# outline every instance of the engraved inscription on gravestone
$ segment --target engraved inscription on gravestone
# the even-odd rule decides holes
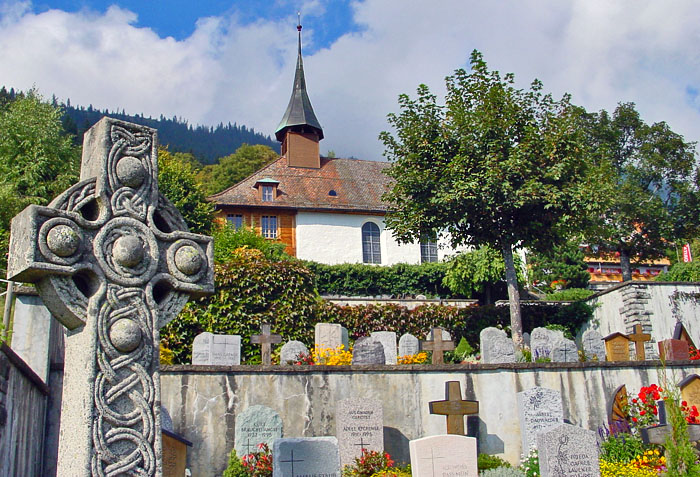
[[[411,466],[413,475],[423,477],[442,477],[447,476],[478,477],[476,438],[456,435],[437,435],[409,441]]]
[[[617,332],[604,337],[607,359],[609,361],[630,361],[629,340],[627,336],[621,333]]]
[[[336,349],[338,346],[343,345],[345,350],[348,350],[349,342],[348,330],[339,324],[325,323],[317,323],[315,326],[315,346],[320,349]]]
[[[551,429],[538,433],[536,439],[539,453],[540,473],[542,477],[576,476],[581,477],[600,477],[598,445],[595,432],[568,424],[561,424]]]
[[[168,323],[182,308],[190,295],[199,296],[213,292],[213,250],[211,238],[190,233],[178,210],[159,193],[157,183],[157,138],[153,129],[104,117],[84,135],[81,181],[53,200],[48,207],[30,206],[13,219],[7,278],[14,281],[35,282],[40,296],[53,315],[72,332],[66,336],[64,381],[57,476],[105,475],[125,471],[144,476],[160,476],[160,378],[158,368],[158,329]]]
[[[504,331],[494,327],[486,327],[480,333],[480,345],[482,360],[484,364],[493,363],[511,363],[516,361],[514,347],[512,340],[508,337]]]
[[[543,327],[539,327],[532,330],[530,341],[531,341],[531,349],[533,360],[537,358],[552,358],[552,351],[557,341],[564,338],[564,333],[560,330],[551,330]]]
[[[562,338],[556,341],[555,341],[552,347],[551,358],[552,362],[579,362],[578,349],[574,341]]]
[[[399,350],[398,355],[401,356],[414,355],[420,352],[420,344],[418,338],[411,334],[408,333],[401,336],[399,340]]]
[[[234,445],[237,455],[241,456],[255,452],[258,452],[258,445],[262,443],[266,444],[271,447],[275,439],[283,437],[283,424],[280,415],[274,410],[268,407],[261,405],[253,405],[236,416],[235,435]]]
[[[354,458],[361,456],[362,450],[383,452],[383,415],[381,402],[375,399],[357,398],[343,399],[337,403],[336,420],[336,437],[338,438],[341,463],[341,468],[354,463]]]
[[[193,343],[192,362],[193,365],[221,365],[225,366],[240,365],[241,336],[237,335],[216,335],[208,332],[204,332],[196,336]]]
[[[597,361],[602,362],[606,360],[605,343],[601,334],[596,330],[590,329],[583,332],[582,341],[583,347],[587,360],[592,361]]]
[[[538,432],[548,429],[559,424],[563,423],[563,407],[561,395],[558,391],[540,387],[536,387],[517,393],[517,399],[519,412],[521,433],[522,454],[526,455],[532,447],[536,445],[535,438]]]

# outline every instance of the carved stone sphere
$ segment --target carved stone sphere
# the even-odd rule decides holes
[[[116,166],[116,173],[120,182],[125,185],[134,189],[139,187],[145,180],[147,173],[140,160],[134,157],[126,156],[119,160]]]
[[[52,252],[61,257],[67,257],[73,255],[77,250],[80,244],[80,238],[78,235],[70,226],[61,224],[53,227],[47,234],[46,240],[48,247]]]
[[[186,275],[193,275],[200,271],[202,264],[202,259],[198,250],[194,246],[186,245],[179,248],[175,254],[175,264],[178,270],[179,270]]]
[[[144,250],[143,245],[140,239],[134,236],[124,235],[115,240],[112,251],[114,259],[117,263],[125,267],[134,267],[140,263],[144,257]]]
[[[124,353],[130,352],[137,348],[141,342],[142,338],[142,333],[137,323],[130,319],[123,318],[118,320],[112,324],[109,330],[109,336],[110,340],[116,349]]]

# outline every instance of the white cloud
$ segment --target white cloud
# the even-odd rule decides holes
[[[370,0],[354,4],[354,20],[363,30],[343,35],[329,47],[304,56],[310,97],[326,135],[321,150],[333,149],[339,154],[379,160],[382,149],[376,135],[387,127],[386,114],[396,109],[399,93],[412,93],[420,82],[428,84],[436,93],[442,93],[444,76],[466,63],[471,49],[481,49],[491,68],[514,73],[523,87],[537,76],[557,96],[570,91],[574,101],[592,110],[613,109],[618,101],[634,101],[647,122],[664,120],[689,140],[700,139],[699,99],[687,91],[700,89],[700,5],[690,0],[673,2],[580,0],[576,1],[540,0],[491,2],[447,0],[430,4],[400,0]],[[296,48],[295,11],[282,21],[261,20],[243,25],[236,16],[200,18],[192,35],[181,41],[157,36],[151,29],[135,27],[136,15],[115,6],[103,13],[86,10],[71,14],[53,9],[41,14],[31,13],[28,2],[0,2],[0,84],[25,89],[35,84],[43,93],[71,99],[72,103],[152,115],[179,116],[195,123],[237,122],[271,135],[285,109],[291,90]],[[313,45],[314,22],[323,22],[324,0],[307,0],[303,7],[305,45]]]

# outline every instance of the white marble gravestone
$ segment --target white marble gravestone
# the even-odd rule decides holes
[[[418,338],[411,334],[408,333],[401,336],[399,340],[399,348],[398,355],[401,356],[414,355],[420,352],[420,342]]]
[[[439,477],[448,476],[478,477],[476,438],[456,435],[437,435],[409,441],[412,475],[422,477]]]
[[[530,449],[536,446],[536,436],[538,432],[545,430],[563,423],[563,407],[561,395],[558,391],[540,387],[535,387],[530,389],[517,393],[517,401],[518,405],[522,447],[521,454],[527,455]]]
[[[192,365],[220,365],[227,366],[240,365],[241,351],[241,335],[218,335],[207,332],[203,332],[196,336],[193,342],[192,361]]]
[[[309,351],[305,344],[299,341],[293,340],[288,342],[283,345],[280,354],[280,364],[285,365],[296,361],[300,354],[308,355]]]
[[[380,452],[384,451],[383,426],[383,411],[381,401],[375,399],[361,398],[351,398],[338,401],[336,409],[336,434],[339,444],[341,467],[353,464],[356,457],[360,457],[363,449]]]
[[[315,346],[319,349],[335,349],[342,345],[343,345],[345,350],[348,350],[349,342],[348,330],[339,324],[325,323],[317,323],[315,326]]]

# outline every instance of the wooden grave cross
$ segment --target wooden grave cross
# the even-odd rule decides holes
[[[281,335],[277,334],[271,334],[271,325],[267,323],[263,323],[261,329],[261,334],[257,335],[252,335],[250,339],[253,344],[261,344],[262,362],[263,365],[271,365],[271,345],[280,343],[282,339]]]
[[[434,401],[429,403],[429,410],[431,414],[447,415],[447,434],[465,435],[464,422],[464,416],[469,415],[478,414],[479,406],[478,401],[463,400],[462,397],[460,383],[457,381],[447,381],[445,391],[446,399],[441,401]]]
[[[642,332],[642,326],[638,323],[634,328],[634,333],[627,336],[630,340],[634,342],[636,354],[636,360],[640,361],[644,361],[646,359],[645,354],[644,343],[651,340],[651,335]]]
[[[433,341],[421,341],[421,346],[423,350],[432,351],[432,364],[444,364],[444,351],[448,351],[456,349],[452,341],[443,341],[442,336],[443,329],[438,327],[432,329]]]

